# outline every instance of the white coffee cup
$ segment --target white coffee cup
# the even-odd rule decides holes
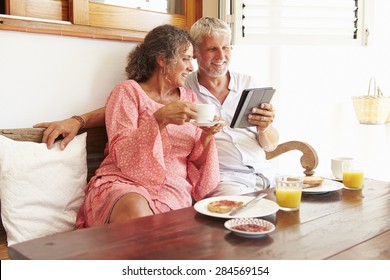
[[[196,109],[197,107],[197,113],[196,122],[199,123],[208,123],[213,121],[216,112],[214,104],[197,104]]]
[[[343,177],[343,166],[345,162],[353,161],[353,158],[349,157],[337,157],[331,159],[331,168],[333,176],[337,179],[342,179]]]

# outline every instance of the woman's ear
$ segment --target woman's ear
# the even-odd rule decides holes
[[[157,63],[160,67],[164,67],[167,66],[167,61],[166,57],[160,54],[161,55],[157,55],[156,57],[156,61]]]

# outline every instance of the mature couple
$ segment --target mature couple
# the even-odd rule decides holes
[[[196,117],[196,103],[213,103],[216,107],[217,116],[230,124],[239,99],[243,90],[260,86],[249,76],[228,71],[231,55],[231,31],[228,25],[221,20],[205,17],[195,22],[188,33],[170,25],[159,26],[148,33],[143,43],[139,44],[129,55],[126,71],[129,79],[116,85],[108,97],[104,107],[78,117],[56,122],[38,124],[34,127],[46,127],[43,140],[50,147],[59,135],[65,136],[61,144],[64,149],[82,126],[93,127],[106,125],[108,140],[106,157],[87,187],[85,201],[78,214],[76,227],[81,228],[107,223],[118,222],[137,217],[159,213],[190,206],[193,200],[197,201],[207,196],[234,195],[252,192],[269,186],[269,181],[274,175],[272,169],[265,160],[264,151],[274,150],[278,142],[278,132],[272,125],[275,114],[272,104],[263,104],[258,108],[254,108],[248,121],[256,126],[246,129],[235,129],[219,124],[212,127],[198,127],[189,122]],[[192,57],[197,59],[198,71],[193,72]]]

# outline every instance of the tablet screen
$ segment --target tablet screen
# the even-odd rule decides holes
[[[260,88],[246,89],[243,91],[234,114],[232,121],[230,125],[231,128],[243,128],[255,125],[248,123],[248,116],[251,112],[252,108],[257,107],[263,103],[270,103],[270,102],[275,91],[272,87],[267,87],[265,88]]]

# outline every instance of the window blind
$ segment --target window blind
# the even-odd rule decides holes
[[[351,42],[356,41],[360,38],[363,27],[362,11],[364,7],[364,0],[230,0],[226,1],[220,1],[220,17],[232,25],[234,43],[314,43]]]

